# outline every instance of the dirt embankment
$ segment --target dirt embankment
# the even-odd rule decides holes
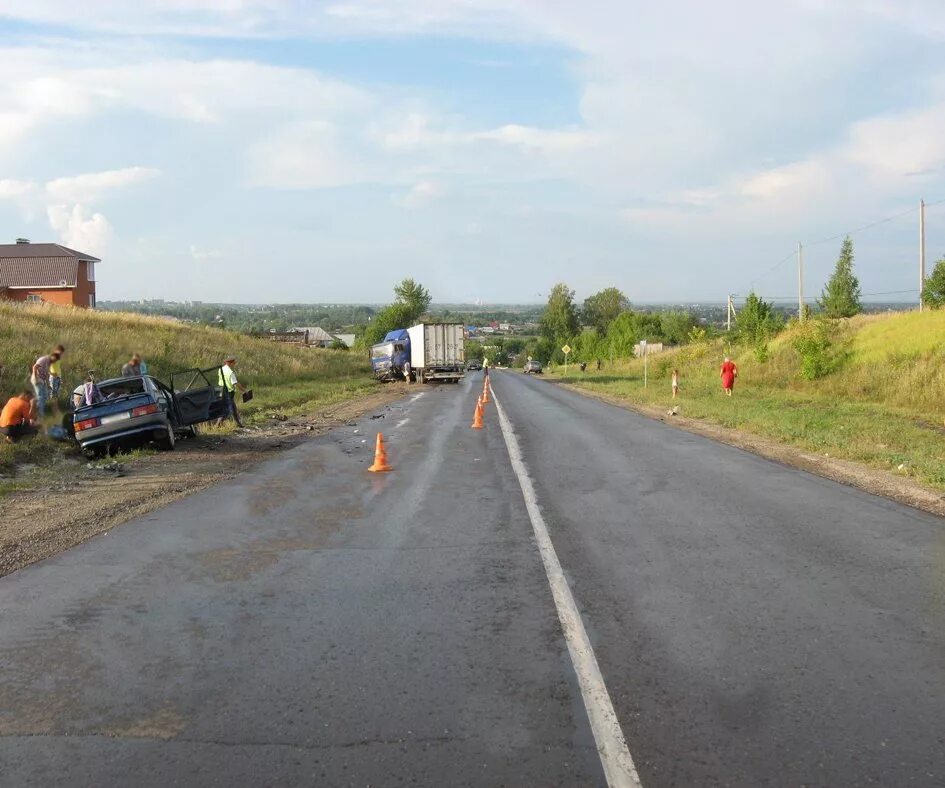
[[[0,503],[0,576],[69,548],[143,514],[229,478],[278,451],[284,450],[399,399],[405,392],[405,386],[392,383],[364,397],[331,406],[312,414],[269,423],[226,435],[210,434],[179,442],[174,452],[154,452],[125,463],[120,456],[113,462],[88,463],[77,460],[57,465],[55,474],[38,473],[36,484],[8,495]]]
[[[664,408],[631,403],[618,397],[567,384],[562,384],[571,390],[667,423],[671,425],[809,472],[940,516],[945,516],[945,495],[911,478],[851,461],[813,453],[739,430],[671,413]]]

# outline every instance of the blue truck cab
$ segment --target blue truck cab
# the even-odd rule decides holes
[[[411,354],[410,338],[406,329],[398,329],[389,332],[381,342],[372,346],[371,351],[371,361],[374,377],[379,380],[404,379],[405,369],[409,371]]]

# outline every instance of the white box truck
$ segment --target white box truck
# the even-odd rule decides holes
[[[424,323],[407,328],[410,344],[412,372],[418,382],[439,381],[457,383],[465,374],[464,327],[463,323]]]

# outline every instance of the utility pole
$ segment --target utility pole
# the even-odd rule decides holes
[[[804,288],[803,265],[803,248],[801,242],[798,242],[797,251],[798,275],[798,321],[803,322],[805,318],[804,301],[804,296],[803,292]]]
[[[919,310],[923,311],[923,302],[922,297],[924,289],[925,279],[926,250],[925,237],[925,206],[924,199],[921,199],[919,213]]]
[[[731,318],[733,310],[733,300],[732,295],[728,295],[727,300],[727,331],[731,331]]]

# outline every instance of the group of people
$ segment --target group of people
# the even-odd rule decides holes
[[[726,356],[720,369],[720,377],[724,393],[731,398],[733,393],[735,382],[738,376],[737,365],[732,361],[730,357]],[[678,369],[673,369],[671,376],[671,385],[672,397],[674,400],[678,397],[680,389],[680,374]]]
[[[57,399],[61,389],[62,379],[62,359],[66,351],[63,345],[59,343],[50,353],[39,356],[31,365],[29,377],[30,386],[8,400],[0,412],[0,433],[5,443],[13,443],[23,437],[36,434],[39,422],[45,415],[48,401]]]
[[[35,435],[50,403],[58,401],[62,383],[62,359],[67,349],[60,343],[52,351],[37,358],[30,367],[29,386],[9,399],[0,411],[0,435],[5,443],[14,443],[22,438]],[[225,359],[219,373],[218,386],[223,390],[227,405],[227,416],[233,419],[239,427],[243,427],[236,401],[237,391],[246,393],[247,389],[237,378],[235,371],[236,357],[232,355]],[[71,392],[71,409],[64,418],[64,422],[71,419],[71,412],[83,406],[94,404],[102,398],[97,386],[94,372],[90,371],[85,380]],[[148,374],[148,366],[139,353],[134,353],[121,368],[121,377],[135,377]]]

